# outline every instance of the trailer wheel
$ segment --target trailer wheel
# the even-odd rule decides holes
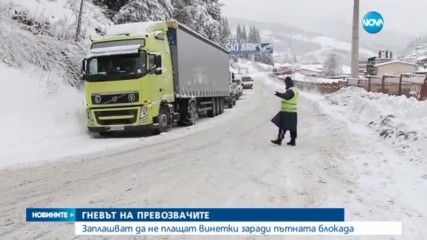
[[[221,115],[222,114],[221,109],[221,98],[216,98],[215,101],[216,99],[217,111],[217,115]]]
[[[170,127],[171,127],[171,123],[170,118],[171,120],[170,113],[170,112],[164,105],[160,107],[160,109],[158,117],[158,121],[159,125],[157,129],[154,130],[154,134],[157,135],[161,133],[169,131]]]
[[[219,98],[220,108],[220,114],[223,114],[224,112],[224,98]]]
[[[212,118],[216,116],[217,114],[216,99],[214,98],[212,98],[212,109],[207,111],[207,113],[208,117]]]
[[[233,106],[237,105],[236,104],[236,99],[233,99]]]
[[[233,108],[233,101],[236,101],[232,99],[234,98],[230,98],[227,102],[228,106],[228,108],[231,108],[229,109]]]

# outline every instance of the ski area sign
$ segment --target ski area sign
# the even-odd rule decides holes
[[[226,44],[226,48],[230,53],[231,54],[237,54],[235,55],[243,54],[247,54],[266,53],[273,54],[273,45],[270,43],[238,43],[232,42]]]

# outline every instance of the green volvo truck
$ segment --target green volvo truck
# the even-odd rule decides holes
[[[223,113],[226,99],[230,96],[229,53],[223,47],[203,37],[187,27],[175,21],[136,23],[117,25],[107,28],[105,36],[99,39],[93,40],[90,51],[82,63],[82,77],[85,81],[86,102],[89,131],[104,134],[120,131],[126,131],[153,130],[155,134],[167,131],[176,124],[184,126],[194,125],[197,118],[202,115],[213,117]]]

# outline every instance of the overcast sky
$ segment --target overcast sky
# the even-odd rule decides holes
[[[223,12],[227,17],[240,18],[265,22],[279,22],[313,31],[327,33],[331,31],[341,31],[346,30],[351,27],[353,0],[220,0],[224,5]],[[374,10],[379,12],[383,15],[385,22],[384,30],[408,34],[414,36],[427,34],[427,0],[360,0],[361,6],[360,17],[363,18],[364,14]],[[351,30],[344,33],[350,33]]]

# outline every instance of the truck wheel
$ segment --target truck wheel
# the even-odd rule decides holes
[[[233,103],[232,103],[234,107],[236,104],[236,99],[233,99]]]
[[[189,101],[185,100],[180,107],[180,121],[177,123],[181,126],[190,126],[195,125],[195,123],[198,117],[197,105],[195,101]]]
[[[228,104],[228,108],[232,109],[233,107],[233,99],[229,99],[227,103]]]
[[[222,114],[221,109],[221,98],[216,98],[217,108],[217,115],[221,115]]]
[[[216,99],[214,98],[212,98],[212,109],[207,111],[207,113],[208,117],[212,118],[216,116],[217,114]]]
[[[165,106],[161,106],[160,109],[160,111],[158,117],[158,121],[159,125],[157,129],[154,130],[154,134],[157,135],[161,133],[169,131],[169,130],[171,126],[170,118],[171,120],[170,113]]]
[[[224,112],[224,98],[219,98],[220,108],[220,114],[223,114]]]

